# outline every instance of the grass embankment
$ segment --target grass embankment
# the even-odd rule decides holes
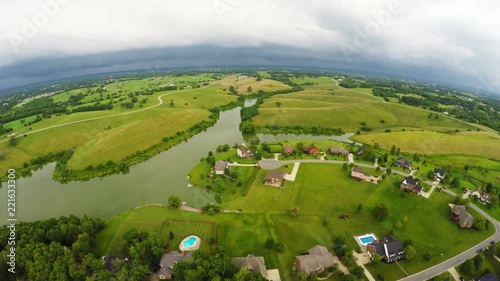
[[[448,219],[450,210],[447,204],[453,199],[445,193],[436,192],[428,199],[414,195],[405,195],[394,185],[402,180],[401,176],[392,175],[379,185],[358,182],[348,178],[347,171],[343,171],[340,165],[302,163],[295,182],[288,182],[280,189],[261,184],[266,171],[259,170],[246,195],[240,195],[222,202],[225,209],[243,209],[243,214],[219,214],[212,217],[202,214],[186,213],[159,207],[148,207],[132,211],[144,215],[133,217],[130,214],[123,224],[124,229],[140,225],[142,221],[160,221],[172,218],[180,218],[184,220],[216,222],[220,229],[219,244],[234,256],[245,255],[251,253],[265,256],[268,268],[279,268],[283,280],[291,280],[293,275],[291,268],[295,256],[305,252],[309,248],[317,244],[324,245],[331,249],[333,237],[342,234],[346,236],[348,246],[354,249],[358,247],[352,236],[372,232],[380,238],[393,229],[395,238],[403,240],[413,240],[418,255],[412,260],[399,263],[410,274],[415,273],[447,259],[469,248],[492,234],[494,230],[462,230],[454,223]],[[395,264],[383,264],[368,267],[373,274],[385,273],[388,280],[395,280],[405,275]],[[379,202],[383,202],[389,207],[389,217],[382,222],[375,220],[370,212]],[[269,236],[285,244],[285,252],[279,253],[265,249],[264,242]],[[292,206],[300,207],[300,215],[296,218],[290,218],[285,211]],[[397,220],[404,221],[406,216],[407,220],[399,230],[395,227]],[[431,261],[425,261],[423,255],[428,252],[432,255]],[[345,220],[339,217],[343,214],[350,214],[349,218]],[[363,205],[362,211],[358,213],[356,209],[359,204]],[[105,228],[112,228],[106,237],[117,227],[112,225]],[[147,226],[153,231],[159,232],[155,226]],[[254,167],[238,167],[252,171]],[[116,231],[116,236],[124,231]]]

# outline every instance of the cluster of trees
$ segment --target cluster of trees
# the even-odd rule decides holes
[[[265,247],[268,249],[273,249],[278,252],[284,252],[285,245],[284,244],[280,242],[276,242],[273,238],[268,238],[265,243]]]
[[[51,97],[46,97],[44,98],[36,99],[29,102],[19,107],[11,108],[10,110],[0,113],[0,124],[4,124],[15,120],[22,119],[27,117],[36,115],[40,115],[44,118],[47,118],[54,114],[62,113],[66,113],[66,107],[54,103]]]
[[[113,106],[111,102],[106,104],[101,104],[98,102],[92,105],[84,106],[83,106],[76,108],[73,109],[72,112],[77,112],[94,111],[109,110],[113,109]]]
[[[93,276],[98,280],[109,280],[111,274],[104,269],[100,257],[96,256],[95,247],[96,234],[104,228],[105,220],[98,218],[79,217],[71,216],[31,222],[21,222],[16,225],[16,276],[7,271],[7,249],[13,246],[7,244],[10,232],[5,225],[0,228],[0,279],[5,281],[22,279],[37,280],[84,280]]]

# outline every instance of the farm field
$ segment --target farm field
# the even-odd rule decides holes
[[[497,146],[500,142],[500,136],[487,132],[463,132],[451,134],[446,134],[434,132],[411,132],[408,131],[404,132],[380,133],[365,134],[353,136],[351,139],[372,145],[379,142],[381,148],[390,149],[393,144],[399,147],[401,147],[402,151],[413,153],[415,152],[425,154],[462,154],[479,155],[496,159],[500,159],[500,151]]]
[[[358,132],[362,127],[361,122],[365,122],[372,132],[379,132],[387,129],[396,130],[422,129],[432,131],[448,131],[458,129],[464,130],[476,128],[466,123],[449,118],[443,115],[439,121],[428,118],[429,111],[406,105],[382,102],[377,98],[365,93],[351,90],[328,90],[332,85],[317,85],[314,90],[310,86],[306,86],[304,91],[281,95],[277,95],[265,100],[259,108],[259,115],[253,118],[253,122],[257,127],[272,126],[291,126],[340,128],[347,132]],[[279,101],[280,107],[276,106]]]

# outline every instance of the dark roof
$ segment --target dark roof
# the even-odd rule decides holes
[[[406,185],[411,185],[415,186],[419,183],[416,180],[410,177],[406,177],[403,181],[402,183]]]
[[[357,152],[358,154],[363,152],[364,148],[363,146],[358,146]]]
[[[369,177],[372,175],[370,174],[357,166],[356,166],[352,168],[352,171],[355,172],[360,173],[368,177]]]
[[[385,236],[386,240],[387,241],[395,241],[396,239],[390,234],[388,234]]]
[[[163,254],[160,261],[160,266],[159,275],[162,275],[168,278],[171,278],[173,272],[172,271],[173,266],[178,262],[185,260],[189,255],[190,257],[190,253],[185,254],[177,252],[178,251],[171,251],[171,252]]]
[[[396,161],[398,163],[401,165],[409,167],[410,165],[411,167],[411,162],[407,161],[404,157],[400,156],[399,156]]]
[[[381,242],[377,241],[371,243],[370,245],[373,245],[377,254],[383,257],[387,257],[390,261],[396,258],[404,255],[404,249],[403,244],[401,240],[397,240],[392,236],[387,234],[386,239],[386,240]]]
[[[419,185],[415,185],[413,188],[413,190],[420,192],[423,190],[423,187]]]
[[[114,262],[116,259],[113,255],[109,255],[104,257],[103,265],[105,269],[111,272],[113,272],[115,273],[119,271],[119,267],[114,264]]]
[[[478,277],[473,280],[480,281],[499,281],[499,279],[497,275],[493,273],[489,273],[479,277]]]
[[[445,173],[444,171],[436,168],[435,170],[434,168],[434,173],[439,175],[440,177],[444,177]]]

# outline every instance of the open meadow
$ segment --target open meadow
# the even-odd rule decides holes
[[[41,121],[32,125],[33,131],[38,130],[42,131],[19,138],[16,146],[12,146],[7,142],[0,143],[0,150],[4,153],[6,161],[0,161],[0,168],[5,169],[13,167],[20,167],[31,159],[48,153],[71,149],[76,152],[67,164],[70,169],[82,169],[90,165],[104,164],[108,161],[119,161],[127,156],[161,142],[163,137],[174,136],[178,131],[183,131],[203,120],[207,120],[210,113],[208,109],[218,106],[224,105],[236,100],[235,96],[229,95],[214,87],[205,87],[203,88],[158,93],[154,95],[162,96],[163,104],[159,105],[159,100],[155,98],[157,106],[129,111],[129,113],[116,115],[108,111],[85,112],[58,116]],[[89,119],[89,117],[97,119],[44,130],[43,129],[51,126]]]

